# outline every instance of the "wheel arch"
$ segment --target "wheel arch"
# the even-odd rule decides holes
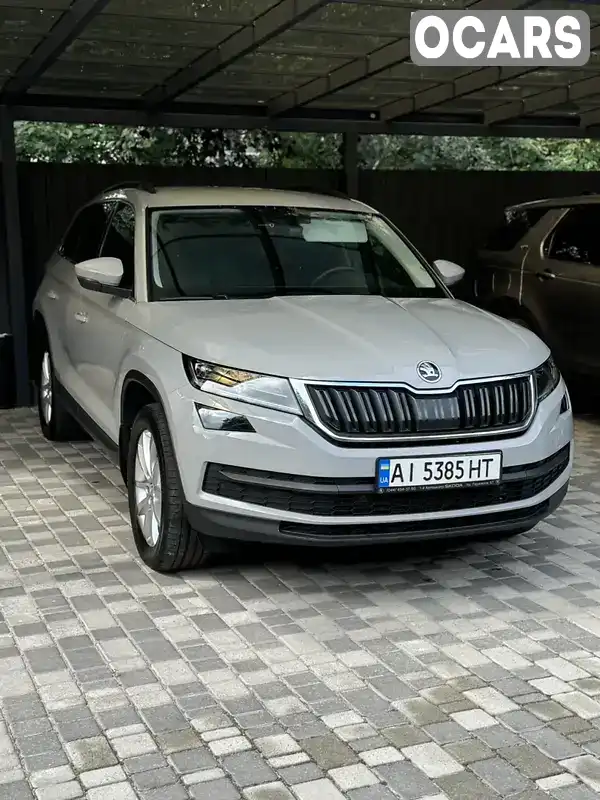
[[[122,384],[120,400],[119,451],[119,465],[123,479],[127,481],[126,468],[129,439],[133,423],[141,408],[150,403],[156,402],[163,405],[160,391],[152,380],[137,370],[130,370],[126,375]]]

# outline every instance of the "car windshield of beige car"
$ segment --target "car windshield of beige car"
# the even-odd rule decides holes
[[[377,295],[395,298],[440,298],[449,296],[441,282],[402,236],[378,215],[321,210],[265,207],[171,208],[152,211],[150,221],[150,300],[260,298],[297,295]]]

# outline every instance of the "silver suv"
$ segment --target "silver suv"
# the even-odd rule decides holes
[[[372,208],[349,199],[307,193],[229,188],[157,189],[134,187],[108,191],[81,210],[49,263],[34,304],[40,424],[46,437],[55,441],[78,437],[84,429],[117,449],[128,493],[134,538],[142,559],[155,570],[170,571],[202,565],[226,540],[350,546],[454,535],[510,535],[528,530],[556,508],[566,493],[572,462],[572,418],[567,390],[545,344],[535,334],[453,298],[446,286],[462,278],[462,269],[447,261],[429,265],[400,232]]]
[[[596,340],[600,310],[600,196],[585,195],[569,198],[555,198],[525,203],[506,208],[504,223],[490,234],[484,248],[479,254],[474,286],[477,303],[489,310],[533,330],[546,341],[567,378],[585,376],[600,377],[600,351]]]

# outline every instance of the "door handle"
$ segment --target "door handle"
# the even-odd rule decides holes
[[[58,294],[53,290],[49,290],[47,293],[48,300],[49,299],[54,300],[58,299]]]
[[[88,316],[86,313],[82,312],[76,312],[74,316],[77,321],[81,323],[86,323],[88,320]]]
[[[557,277],[555,273],[548,269],[544,270],[536,273],[537,278],[542,281],[555,279]]]

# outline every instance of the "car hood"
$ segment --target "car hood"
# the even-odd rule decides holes
[[[457,380],[506,375],[534,369],[548,357],[549,351],[539,338],[524,328],[455,299],[390,299],[378,296],[304,296],[261,299],[181,301],[149,303],[145,308],[147,332],[182,353],[214,363],[262,373],[302,379],[409,383],[417,388],[432,388],[415,371],[420,361],[431,361],[439,367],[443,376],[436,386],[440,388],[453,385]]]

